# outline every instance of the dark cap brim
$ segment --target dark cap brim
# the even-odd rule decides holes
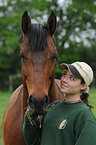
[[[74,66],[70,64],[63,63],[59,66],[63,69],[64,69],[68,68],[69,70],[72,74],[74,76],[80,79],[83,79],[79,72],[78,71]]]

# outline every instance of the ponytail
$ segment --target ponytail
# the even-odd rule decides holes
[[[89,99],[89,92],[88,94],[89,90],[89,88],[88,85],[86,89],[81,91],[81,93],[80,97],[83,102],[91,109],[94,108],[93,106],[89,104],[88,97]],[[84,79],[81,79],[81,84],[85,84],[85,83]]]
[[[84,93],[82,90],[80,97],[83,102],[91,109],[94,108],[93,106],[89,104],[88,97],[89,99],[89,93]]]

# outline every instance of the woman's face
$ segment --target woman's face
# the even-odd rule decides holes
[[[81,79],[74,77],[68,69],[65,69],[63,72],[63,76],[61,78],[60,88],[61,92],[67,95],[68,94],[69,95],[73,94],[71,95],[75,95],[77,94],[75,93],[80,94],[81,90],[85,89],[83,86],[85,85],[81,84]]]

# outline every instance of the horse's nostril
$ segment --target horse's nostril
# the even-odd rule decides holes
[[[33,102],[34,104],[34,99],[33,95],[30,95],[29,97],[29,101],[28,102],[29,106],[32,106]]]
[[[45,95],[46,101],[44,102],[48,103],[49,101],[47,94],[46,97]]]
[[[30,95],[29,98],[29,103],[30,103],[32,99],[32,95]]]
[[[46,94],[44,98],[45,102],[45,106],[46,108],[49,102],[48,94],[47,96]]]

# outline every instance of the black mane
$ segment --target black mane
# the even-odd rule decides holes
[[[46,45],[47,45],[47,39],[48,33],[45,25],[37,24],[32,24],[31,26],[31,30],[29,31],[28,36],[31,47],[32,50],[37,51],[38,50],[43,51],[44,50]]]

